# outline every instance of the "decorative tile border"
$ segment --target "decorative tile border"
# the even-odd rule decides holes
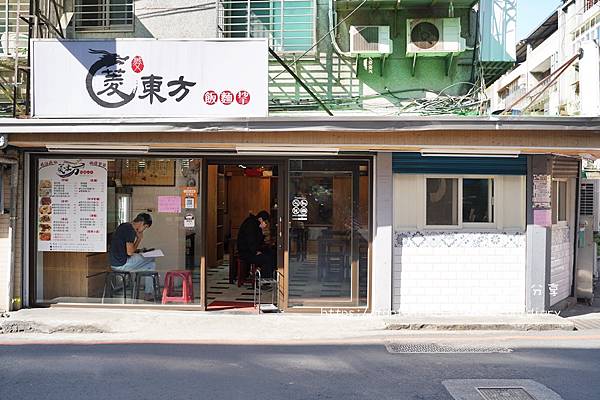
[[[525,234],[521,232],[465,232],[457,231],[429,232],[414,231],[410,232],[395,232],[394,247],[419,248],[520,248],[524,248],[526,244]]]

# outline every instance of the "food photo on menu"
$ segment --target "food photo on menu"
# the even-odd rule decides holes
[[[41,180],[39,187],[40,204],[39,211],[39,241],[51,241],[51,228],[52,200],[50,196],[52,195],[52,182],[49,180]]]

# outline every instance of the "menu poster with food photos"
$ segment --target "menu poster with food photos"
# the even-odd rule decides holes
[[[37,206],[38,220],[38,251],[93,252],[106,252],[107,192],[107,160],[47,159],[39,159],[38,186],[38,202]]]

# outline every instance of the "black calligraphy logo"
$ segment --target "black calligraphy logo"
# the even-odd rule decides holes
[[[67,178],[73,175],[78,175],[81,168],[83,168],[86,164],[78,162],[80,163],[74,162],[66,161],[59,164],[57,170],[57,175],[62,178]]]
[[[118,108],[130,102],[135,96],[137,89],[137,85],[131,93],[126,93],[120,88],[123,84],[123,75],[125,71],[118,67],[126,62],[130,57],[122,57],[115,53],[111,53],[104,50],[97,50],[89,49],[90,54],[101,54],[100,60],[97,61],[89,68],[86,80],[86,86],[88,93],[93,101],[100,106],[107,108]],[[104,77],[104,89],[96,92],[93,87],[93,79],[99,71]],[[99,96],[104,95],[110,99],[104,100]]]

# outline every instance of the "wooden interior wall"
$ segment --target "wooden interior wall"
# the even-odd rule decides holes
[[[337,231],[343,231],[348,229],[351,227],[352,205],[352,180],[351,176],[345,177],[338,177],[333,177],[333,229]]]
[[[359,217],[358,221],[361,227],[367,227],[369,219],[369,183],[369,176],[360,176],[359,181]]]
[[[218,165],[208,165],[207,186],[207,196],[206,205],[207,209],[206,218],[206,242],[207,246],[206,251],[207,266],[212,267],[216,265],[217,255],[217,248],[216,244],[217,240],[217,229],[216,225],[217,215],[217,181]]]
[[[86,276],[107,270],[109,266],[108,263],[108,253],[88,253],[66,252],[43,252],[43,296],[45,300],[49,300],[59,297],[98,297],[101,293],[103,287],[104,279],[103,274],[92,278],[86,278]]]
[[[271,203],[270,192],[270,178],[260,177],[230,176],[228,187],[228,204],[229,218],[231,229],[231,237],[236,239],[239,227],[245,218],[251,213],[255,214],[261,210],[265,210],[269,212]]]

